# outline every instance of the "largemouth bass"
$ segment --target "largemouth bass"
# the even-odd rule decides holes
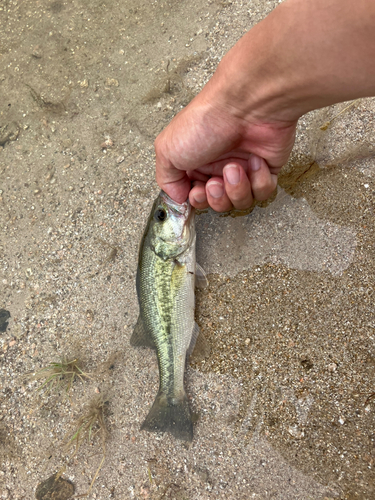
[[[132,346],[147,346],[156,349],[159,368],[159,390],[152,407],[141,428],[150,431],[169,432],[177,438],[186,441],[191,441],[193,437],[193,424],[184,385],[184,377],[186,357],[194,346],[199,330],[194,318],[195,302],[194,292],[196,268],[195,245],[196,239],[194,210],[188,201],[182,204],[177,204],[165,193],[161,191],[152,208],[140,246],[136,284],[140,310],[140,314],[131,339]]]

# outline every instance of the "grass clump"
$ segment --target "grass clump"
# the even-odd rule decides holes
[[[77,453],[82,443],[86,441],[90,443],[98,433],[99,434],[103,451],[105,448],[105,442],[108,434],[105,423],[104,413],[108,400],[99,394],[90,401],[84,409],[81,415],[74,426],[73,435],[68,440],[66,444],[67,449],[74,447],[75,449],[73,456]]]
[[[81,415],[74,426],[72,435],[67,440],[65,446],[66,450],[74,449],[71,459],[78,453],[79,449],[84,442],[91,443],[95,436],[99,434],[100,441],[102,452],[102,458],[98,468],[97,469],[88,490],[85,494],[78,496],[87,496],[90,492],[100,470],[104,462],[106,454],[106,448],[105,446],[108,434],[105,422],[105,411],[108,401],[103,395],[99,394],[90,401],[84,409]]]
[[[46,393],[53,391],[57,391],[64,388],[66,395],[70,392],[75,379],[78,377],[82,382],[84,378],[90,378],[90,376],[81,369],[82,363],[78,358],[67,360],[70,358],[65,358],[58,362],[51,362],[45,367],[35,373],[33,377],[36,379],[44,379],[44,381],[38,390],[46,389]]]
[[[108,434],[105,421],[105,411],[109,400],[101,394],[97,394],[83,409],[81,415],[72,426],[71,431],[65,438],[62,444],[62,449],[71,454],[68,461],[72,460],[77,454],[82,444],[92,444],[96,436],[99,435],[102,458],[93,478],[88,491],[84,494],[77,497],[83,497],[89,494],[104,462],[106,454],[106,442]],[[72,359],[66,358],[59,362],[52,362],[34,374],[33,379],[45,379],[37,390],[47,389],[44,394],[48,394],[52,391],[57,391],[63,388],[67,396],[76,378],[78,378],[82,381],[86,378],[91,378],[89,374],[83,371],[81,361],[77,358]],[[64,473],[66,466],[60,469],[56,476],[56,480]]]

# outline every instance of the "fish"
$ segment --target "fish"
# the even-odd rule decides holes
[[[155,200],[140,244],[136,282],[137,293],[140,312],[139,317],[130,340],[132,346],[146,346],[156,350],[159,369],[159,389],[155,400],[140,429],[155,432],[170,432],[175,438],[185,441],[193,441],[193,421],[184,384],[185,365],[187,357],[192,351],[200,330],[195,320],[195,309],[196,247],[195,212],[188,200],[181,204],[176,203],[162,190]]]

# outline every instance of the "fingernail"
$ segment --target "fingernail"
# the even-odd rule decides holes
[[[226,180],[227,180],[229,184],[234,185],[238,184],[240,180],[240,171],[238,166],[234,164],[227,164],[224,169]]]
[[[207,200],[206,195],[203,191],[203,193],[196,193],[198,194],[194,195],[194,199],[198,204],[205,203]]]
[[[261,159],[260,157],[253,154],[250,157],[250,168],[252,172],[258,171],[261,167]]]
[[[223,186],[222,184],[218,182],[212,181],[211,183],[207,184],[207,189],[210,195],[214,198],[219,198],[223,196],[224,192]]]

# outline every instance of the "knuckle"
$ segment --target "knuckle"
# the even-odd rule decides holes
[[[233,205],[236,209],[241,210],[249,208],[252,205],[253,201],[253,197],[250,193],[250,195],[246,197],[239,200],[232,200]]]
[[[262,188],[254,191],[254,195],[255,199],[259,201],[263,201],[269,198],[275,189],[276,186],[272,184]]]
[[[239,203],[247,201],[250,198],[252,198],[252,193],[250,183],[246,183],[246,184],[243,182],[234,188],[229,187],[231,186],[226,186],[227,195],[232,202],[233,203]]]
[[[224,212],[228,211],[232,208],[232,204],[228,199],[227,201],[221,202],[222,203],[211,201],[210,204],[211,207],[214,211],[219,212]]]
[[[251,196],[250,190],[248,190],[245,192],[239,190],[235,190],[235,191],[228,193],[228,196],[232,202],[233,203],[239,203],[243,202],[249,198],[249,196]]]

